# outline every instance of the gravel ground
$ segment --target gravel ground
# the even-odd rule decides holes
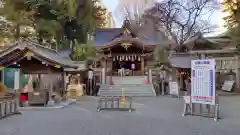
[[[23,111],[23,115],[17,115],[4,119],[0,120],[0,135],[240,135],[240,96],[230,96],[220,97],[220,117],[223,118],[216,123],[213,119],[194,116],[181,116],[183,108],[183,103],[182,99],[172,98],[159,96],[161,97],[147,98],[140,98],[134,99],[133,107],[137,110],[133,112],[106,111],[96,112],[97,98],[87,97],[82,98],[77,104],[71,105],[62,109],[51,109],[33,110],[29,109]]]

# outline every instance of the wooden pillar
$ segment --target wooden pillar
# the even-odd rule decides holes
[[[239,57],[237,56],[235,56],[236,66],[236,88],[237,92],[240,92],[239,90],[240,86],[240,79],[239,66]]]
[[[52,72],[48,71],[48,73],[47,77],[49,78],[50,82],[49,83],[50,87],[48,89],[49,95],[48,93],[49,98],[48,105],[54,105],[54,100],[52,99],[53,91],[53,86],[54,74]]]
[[[144,57],[141,57],[141,71],[144,76],[145,66]]]
[[[19,75],[20,73],[19,78],[19,87],[21,90],[24,86],[23,82],[24,84],[24,75],[21,68],[19,68],[19,73],[20,71]]]
[[[105,85],[106,83],[107,85],[107,61],[108,60],[104,59],[104,71],[105,71],[103,75],[104,75],[104,80],[103,80]]]
[[[62,88],[62,93],[63,95],[61,96],[64,96],[66,92],[66,73],[65,70],[62,74],[62,81],[63,85]]]

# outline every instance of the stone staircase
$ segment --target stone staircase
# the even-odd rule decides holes
[[[114,85],[102,84],[100,87],[98,94],[100,96],[121,96],[122,94],[122,89],[124,90],[124,94],[125,96],[138,97],[143,97],[156,96],[156,93],[154,88],[152,84],[146,84],[146,77],[144,76],[124,76],[123,78],[119,77],[114,77],[112,78],[113,84]]]
[[[113,84],[117,85],[124,84],[146,84],[146,76],[127,76],[121,77],[115,76],[117,77],[112,77]]]

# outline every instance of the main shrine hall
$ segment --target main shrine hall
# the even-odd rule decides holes
[[[145,71],[149,68],[154,65],[154,51],[158,45],[161,46],[168,45],[166,41],[166,37],[163,32],[159,31],[154,28],[155,25],[151,25],[137,28],[132,25],[129,20],[125,20],[121,28],[104,28],[96,30],[95,41],[95,48],[97,51],[97,57],[99,61],[99,68],[104,68],[108,76],[115,76],[119,75],[119,70],[124,68],[124,74],[128,76],[139,76],[144,75]]]

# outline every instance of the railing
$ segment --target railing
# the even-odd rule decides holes
[[[14,94],[8,95],[1,98],[0,99],[0,119],[16,114],[21,114],[18,110],[19,102],[18,102],[19,100],[17,95],[16,93]]]
[[[98,110],[98,112],[102,110],[112,110],[127,111],[132,112],[133,108],[132,107],[132,97],[130,97],[124,96],[126,97],[118,96],[105,96],[107,97],[103,96],[105,97],[100,97],[98,104],[97,112]]]

